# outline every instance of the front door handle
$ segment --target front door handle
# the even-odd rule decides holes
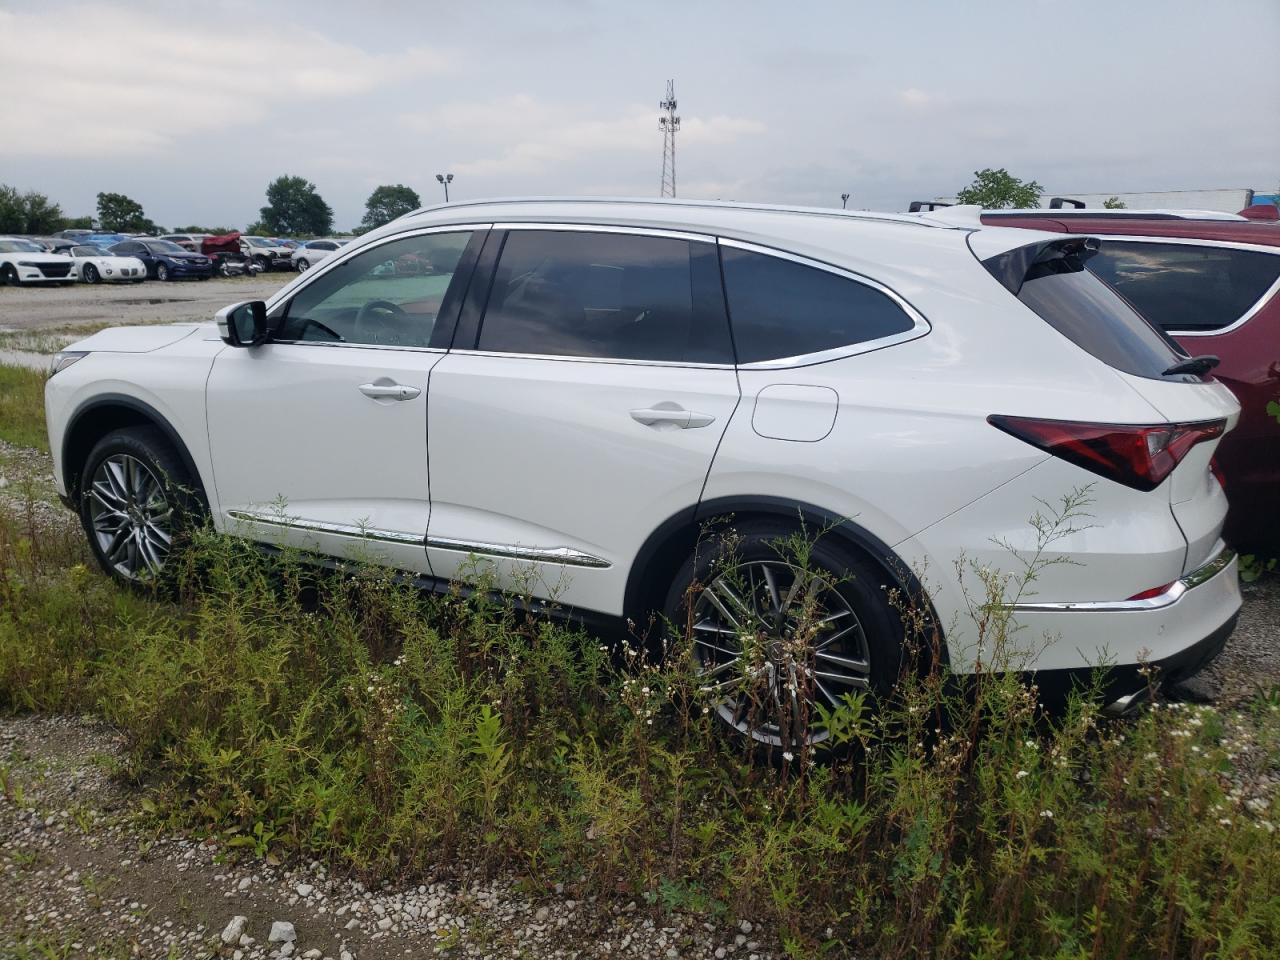
[[[421,390],[414,386],[399,384],[387,378],[380,378],[374,382],[362,384],[358,388],[362,394],[376,400],[384,400],[400,401],[411,400],[421,395]]]
[[[634,409],[630,411],[631,418],[647,426],[656,426],[668,424],[684,429],[704,427],[714,422],[715,418],[713,415],[687,410],[674,405],[670,407],[661,407]]]

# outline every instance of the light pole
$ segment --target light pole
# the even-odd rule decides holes
[[[447,174],[437,174],[436,179],[444,187],[445,200],[447,204],[449,201],[449,194],[448,196],[449,185],[455,177],[451,172]]]
[[[847,209],[847,202],[850,196],[850,193],[841,193],[842,205],[842,209]]]

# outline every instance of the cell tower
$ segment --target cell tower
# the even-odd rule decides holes
[[[669,80],[667,84],[666,98],[660,104],[660,108],[666,112],[659,120],[659,126],[664,136],[662,175],[660,190],[660,197],[676,197],[676,172],[675,159],[676,133],[680,127],[680,118],[675,114],[677,103],[674,92],[674,80]]]

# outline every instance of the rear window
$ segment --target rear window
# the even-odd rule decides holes
[[[1228,327],[1249,311],[1280,277],[1280,255],[1213,246],[1104,240],[1098,253],[1087,262],[1088,269],[1112,285],[1149,320],[1169,332],[1210,332]]]
[[[984,266],[1027,306],[1069,340],[1103,362],[1123,372],[1152,379],[1164,379],[1163,372],[1187,356],[1167,335],[1143,318],[1117,292],[1084,267],[1096,249],[1096,240],[1091,247],[1079,240],[1067,240],[1019,248],[984,261]],[[1012,279],[1021,274],[1021,282]]]

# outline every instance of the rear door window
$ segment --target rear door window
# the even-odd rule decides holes
[[[1137,313],[1123,297],[1084,266],[1096,249],[1096,241],[1073,240],[1055,241],[1019,248],[983,261],[985,267],[1025,304],[1058,332],[1101,361],[1127,374],[1162,380],[1163,372],[1187,357],[1172,339]]]
[[[801,357],[911,332],[916,322],[888,295],[868,285],[831,272],[778,257],[721,244],[721,258],[726,296],[739,364]]]
[[[1202,245],[1104,240],[1098,253],[1088,261],[1088,269],[1114,287],[1149,320],[1168,332],[1210,332],[1228,327],[1247,313],[1280,278],[1280,255],[1240,249]]]
[[[533,355],[683,363],[733,363],[713,243],[661,236],[589,231],[519,229],[510,231],[503,244],[477,342],[478,350]]]

